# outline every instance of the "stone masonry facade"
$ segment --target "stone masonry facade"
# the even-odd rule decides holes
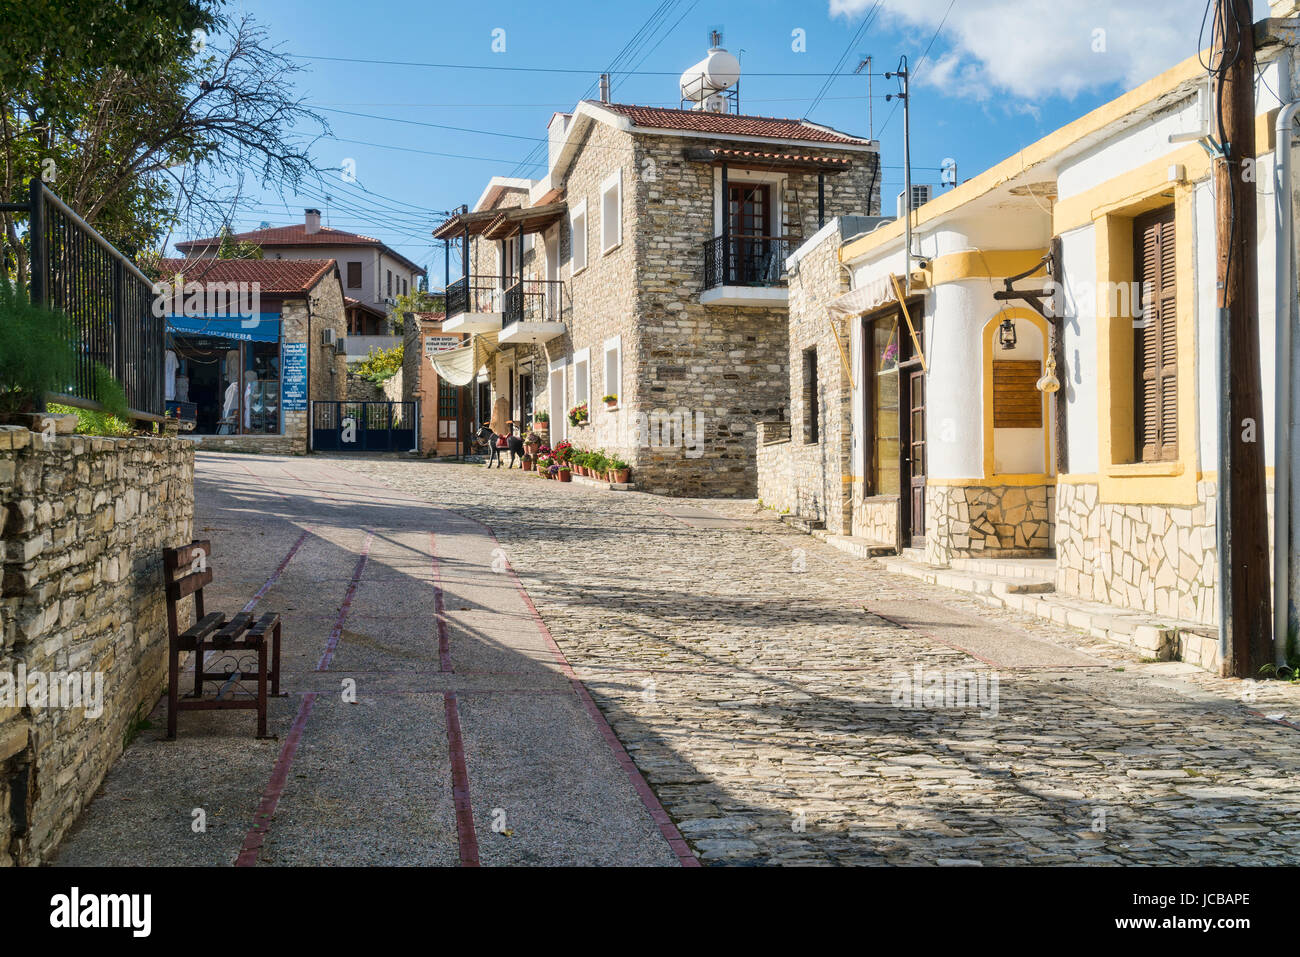
[[[586,200],[587,266],[574,274],[568,221],[557,225],[561,280],[565,281],[566,334],[536,348],[503,346],[507,369],[534,354],[535,409],[549,412],[553,423],[576,404],[573,358],[588,349],[589,425],[569,430],[568,439],[581,447],[604,449],[629,461],[639,489],[670,495],[714,497],[758,495],[758,423],[784,419],[789,400],[790,318],[785,308],[703,305],[704,246],[714,235],[715,168],[684,157],[685,150],[735,146],[727,140],[627,132],[597,121],[589,128],[563,183],[570,212]],[[843,213],[869,213],[879,208],[879,184],[872,190],[877,155],[809,145],[804,151],[853,160],[850,171],[826,177],[826,220]],[[794,171],[784,178],[780,214],[794,243],[817,230],[817,175]],[[601,185],[617,171],[622,179],[621,241],[608,250],[601,249]],[[652,423],[677,415],[684,415],[690,440],[669,444]],[[498,261],[495,244],[474,240],[473,268],[491,275]],[[551,408],[549,365],[567,361],[563,407]],[[540,239],[524,254],[525,278],[542,278],[544,266]],[[606,382],[605,346],[615,341],[621,353],[621,382]],[[619,396],[616,409],[607,409],[600,400],[606,393]],[[518,205],[520,194],[505,193],[498,205]],[[505,394],[500,373],[493,375],[494,393]],[[743,181],[745,172],[735,169],[732,181]]]
[[[829,322],[825,304],[847,289],[837,252],[843,239],[839,228],[828,231],[819,244],[804,253],[789,275],[789,336],[786,360],[789,400],[786,439],[782,442],[761,442],[758,446],[758,493],[765,506],[823,525],[830,533],[846,535],[853,533],[850,469],[852,389],[842,356],[849,348],[838,327]],[[809,356],[815,356],[815,381],[809,379]],[[810,416],[816,408],[815,430]]]
[[[0,502],[3,590],[0,600],[0,681],[9,685],[0,684],[0,864],[37,864],[47,861],[58,842],[94,794],[108,770],[165,689],[167,636],[161,548],[188,543],[193,537],[194,443],[176,438],[111,438],[63,435],[50,439],[17,427],[0,427]],[[70,673],[102,675],[102,714],[85,707],[67,707]],[[30,698],[19,708],[16,683],[25,673],[30,693],[34,676],[57,677],[63,690],[58,707]]]
[[[1214,481],[1198,480],[1196,505],[1143,505],[1102,503],[1096,483],[1060,484],[1056,501],[1057,592],[1203,625],[1217,623],[1217,548],[1216,531],[1217,485]],[[1274,498],[1271,479],[1267,490],[1271,539]]]
[[[1053,546],[1053,522],[1055,487],[1047,485],[1018,486],[948,485],[929,483],[926,488],[926,561],[933,566],[946,566],[955,557],[1049,557]]]

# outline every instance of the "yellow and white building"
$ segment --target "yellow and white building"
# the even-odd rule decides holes
[[[1208,83],[1199,58],[1193,57],[912,211],[911,264],[906,263],[901,218],[840,242],[838,255],[848,290],[836,289],[819,304],[832,317],[823,335],[846,346],[850,391],[843,435],[823,435],[822,441],[847,443],[843,529],[864,542],[885,544],[940,568],[966,558],[1055,558],[1056,593],[1206,626],[1216,622],[1217,337],[1216,248]],[[1279,110],[1300,95],[1300,18],[1259,24],[1257,115],[1259,330],[1265,417],[1258,434],[1273,464],[1275,280],[1278,269],[1296,270],[1275,257],[1279,212],[1273,174]],[[1031,300],[995,298],[1009,280],[1042,265],[1013,288],[1048,293],[1042,314]],[[791,357],[791,422],[810,393]],[[791,312],[810,309],[792,284]],[[1295,207],[1295,187],[1286,186],[1283,207]]]

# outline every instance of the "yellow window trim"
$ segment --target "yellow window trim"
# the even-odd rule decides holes
[[[1111,208],[1095,220],[1097,290],[1112,288],[1106,284],[1134,281],[1133,218],[1140,214],[1171,203],[1168,194],[1172,188],[1175,217],[1175,275],[1177,302],[1176,331],[1178,346],[1178,460],[1149,464],[1130,460],[1134,446],[1132,314],[1109,315],[1114,304],[1109,296],[1097,295],[1098,447],[1100,501],[1104,503],[1195,505],[1197,467],[1194,245],[1194,190],[1189,184],[1154,183],[1137,171],[1131,176],[1120,177],[1112,188],[1129,190],[1130,200],[1126,205]]]
[[[1050,349],[1051,333],[1046,319],[1030,308],[1012,306],[1004,308],[986,322],[982,335],[983,421],[983,467],[986,483],[1002,477],[995,470],[993,388],[993,338],[1002,319],[1008,316],[1014,320],[1026,320],[1038,329],[1042,337],[1044,354],[1040,359],[1045,368],[1047,354]],[[1045,467],[1050,470],[1053,464],[1051,444],[1053,418],[1051,397],[1041,392],[1042,402],[1042,425]]]

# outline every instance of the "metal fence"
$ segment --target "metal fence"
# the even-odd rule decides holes
[[[47,396],[49,400],[93,409],[102,408],[95,366],[102,365],[122,385],[133,419],[160,420],[165,412],[164,387],[165,318],[153,315],[154,283],[38,179],[32,179],[28,202],[2,204],[0,209],[28,214],[30,257],[30,299],[70,316],[76,357],[74,378],[64,393]]]

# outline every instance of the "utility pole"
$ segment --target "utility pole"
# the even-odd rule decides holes
[[[1216,0],[1213,51],[1217,113],[1222,152],[1214,164],[1220,340],[1220,460],[1218,504],[1221,622],[1225,631],[1220,637],[1222,675],[1256,678],[1262,666],[1273,662],[1266,486],[1263,446],[1263,407],[1259,348],[1258,279],[1256,249],[1255,118],[1254,82],[1256,65],[1251,0]]]
[[[904,287],[907,294],[911,292],[912,224],[912,213],[913,209],[910,158],[910,103],[908,59],[904,54],[900,59],[899,67],[895,71],[884,73],[886,79],[897,77],[900,81],[901,93],[886,95],[886,102],[896,97],[902,100],[904,117],[904,197],[903,212],[905,219],[905,264]]]

